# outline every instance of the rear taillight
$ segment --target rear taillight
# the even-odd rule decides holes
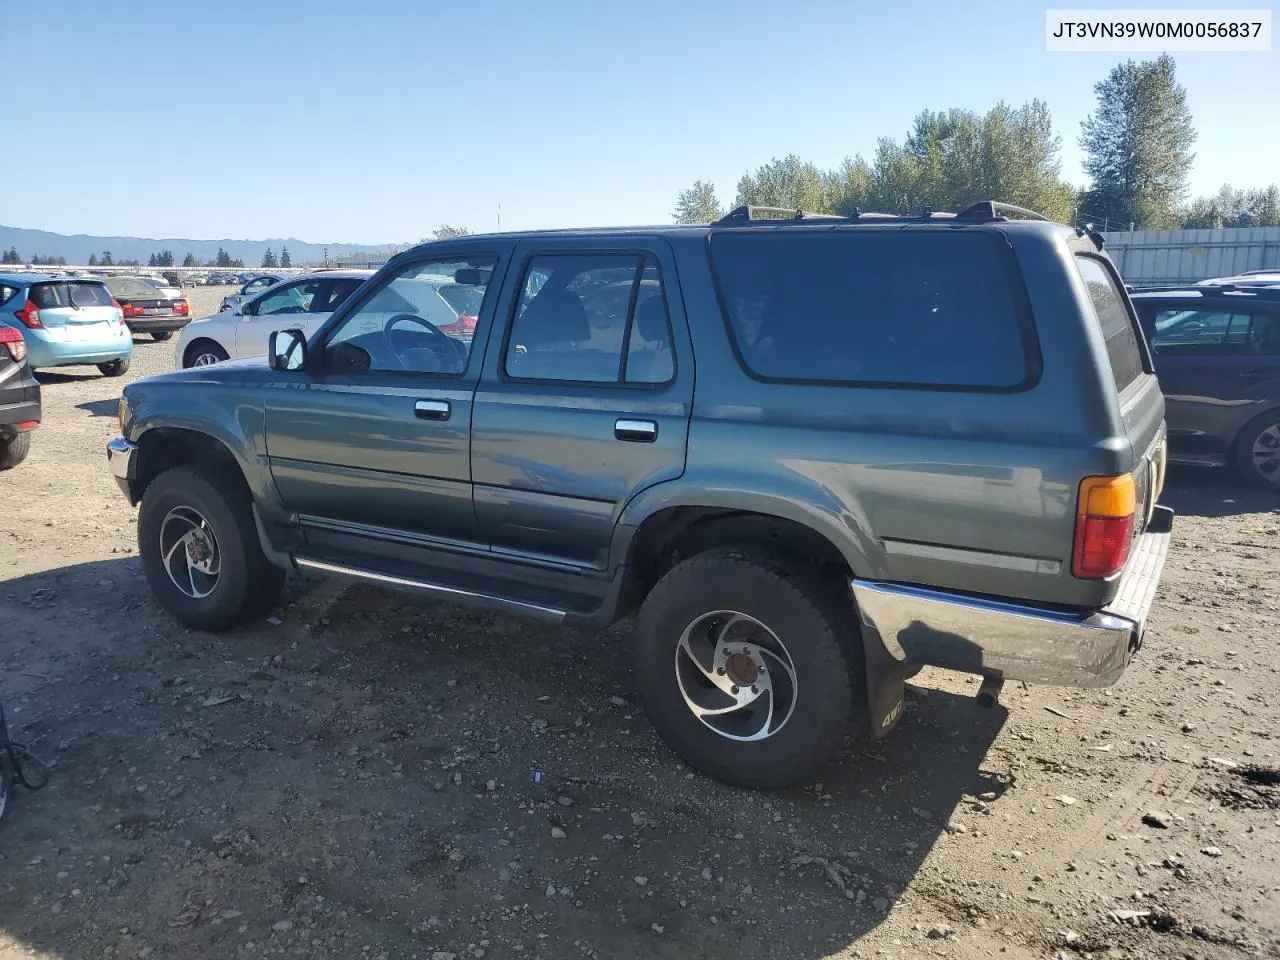
[[[175,301],[173,309],[176,314],[183,315],[187,315],[190,311],[189,302],[185,299]]]
[[[124,311],[123,307],[118,300],[112,297],[112,302],[117,314],[117,324],[124,327]]]
[[[1127,560],[1132,542],[1136,509],[1136,494],[1133,476],[1127,474],[1118,476],[1087,477],[1080,483],[1075,528],[1072,570],[1074,576],[1084,579],[1106,579],[1122,570]]]
[[[122,317],[138,317],[144,315],[144,308],[131,303],[125,303],[120,306]]]
[[[19,331],[11,327],[0,326],[0,342],[5,348],[11,359],[16,363],[20,363],[27,357],[27,350],[24,339]]]
[[[459,315],[457,323],[465,330],[474,331],[476,327],[477,321],[474,316],[466,315]]]
[[[37,329],[42,327],[39,314],[39,310],[29,298],[22,308],[15,311],[15,315],[23,325],[31,329]]]
[[[39,426],[39,420],[28,420],[26,421],[21,421],[15,424],[15,429],[20,432],[24,432],[32,430]]]

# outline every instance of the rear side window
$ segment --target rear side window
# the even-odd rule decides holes
[[[749,371],[761,379],[988,391],[1021,389],[1034,379],[1035,336],[1014,292],[1021,288],[994,235],[954,231],[830,231],[821,233],[751,229],[714,234],[709,247],[736,350]]]
[[[1086,286],[1106,344],[1106,349],[1118,392],[1122,392],[1144,373],[1142,357],[1133,323],[1121,292],[1111,274],[1099,259],[1078,254],[1075,258],[1078,271]]]
[[[31,289],[30,298],[39,309],[70,308],[82,308],[96,306],[113,306],[112,298],[106,287],[100,282],[59,282],[36,284]]]
[[[4,284],[0,284],[0,305],[5,304],[17,294],[18,288]]]

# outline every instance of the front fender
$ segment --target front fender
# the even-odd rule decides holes
[[[265,427],[265,401],[261,379],[256,370],[246,370],[246,376],[237,376],[237,371],[213,367],[190,370],[137,381],[125,389],[123,396],[125,407],[123,428],[125,437],[145,450],[148,446],[146,435],[156,430],[179,430],[207,436],[219,442],[236,461],[256,502],[276,506],[279,502],[272,482],[267,458]],[[202,374],[201,370],[218,371],[216,375]]]

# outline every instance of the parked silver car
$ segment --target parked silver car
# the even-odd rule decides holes
[[[281,276],[273,274],[261,274],[253,277],[238,288],[237,292],[223,297],[219,308],[220,312],[234,309],[246,300],[256,296],[282,280]]]

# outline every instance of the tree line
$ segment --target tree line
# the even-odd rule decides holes
[[[1240,190],[1226,185],[1216,195],[1185,202],[1196,134],[1184,89],[1176,80],[1174,59],[1166,54],[1155,60],[1119,64],[1094,87],[1098,106],[1084,122],[1079,140],[1089,185],[1079,190],[1061,177],[1061,137],[1055,132],[1048,105],[1036,99],[1017,107],[1002,102],[984,113],[957,109],[920,112],[903,141],[881,137],[871,158],[847,157],[836,169],[824,169],[792,153],[743,174],[737,184],[734,206],[752,205],[850,215],[859,210],[912,215],[927,211],[958,211],[980,200],[995,199],[1024,206],[1064,223],[1094,222],[1103,229],[1169,229],[1280,225],[1280,186]],[[710,222],[725,214],[712,182],[700,180],[679,193],[673,216],[680,223]]]

